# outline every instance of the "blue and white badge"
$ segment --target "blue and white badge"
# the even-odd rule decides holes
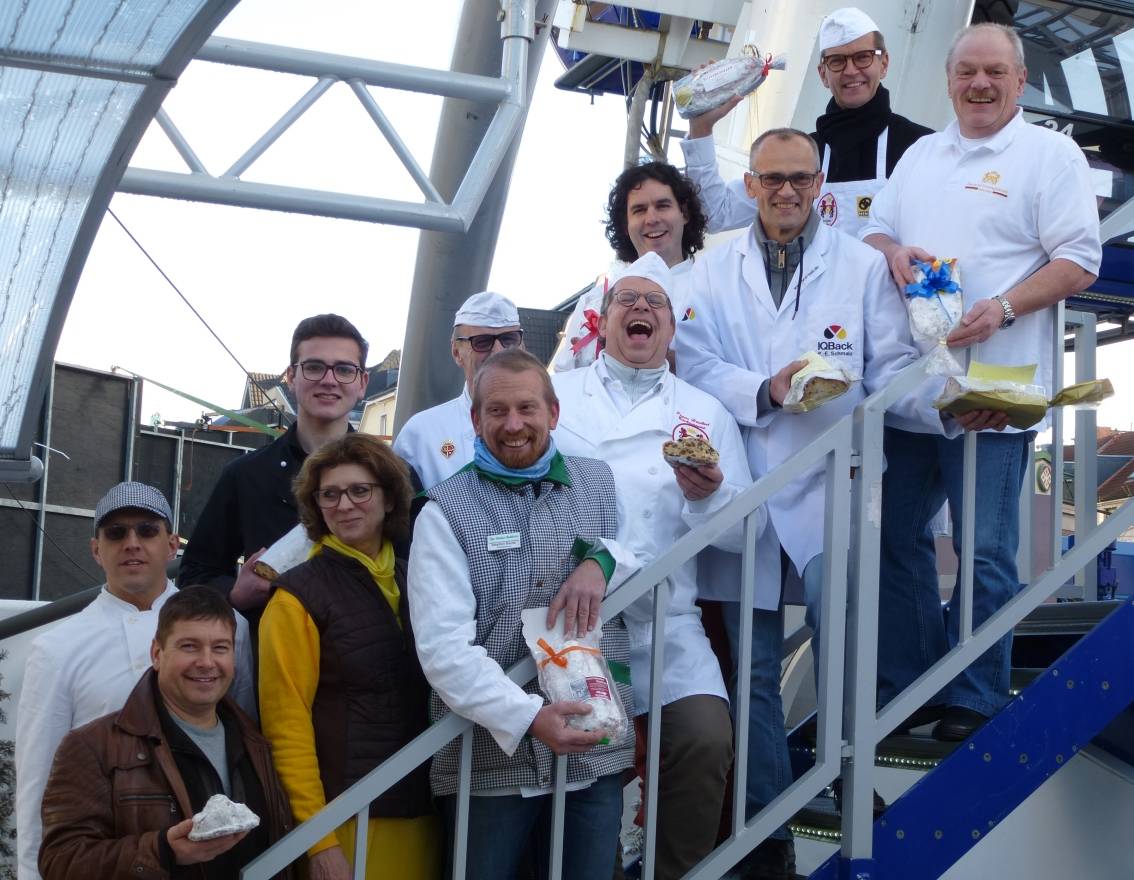
[[[521,546],[521,536],[519,532],[509,532],[490,535],[487,538],[487,551],[492,552],[503,550],[516,549]]]

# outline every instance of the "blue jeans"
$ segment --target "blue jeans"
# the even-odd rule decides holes
[[[948,500],[954,524],[953,547],[960,557],[964,437],[953,439],[886,428],[884,446],[887,468],[883,480],[879,612],[878,705],[885,705],[958,643],[959,589],[949,601],[948,628],[942,616],[934,540],[928,524],[943,502]],[[1019,589],[1016,557],[1019,540],[1019,497],[1035,432],[1004,434],[981,433],[977,440],[973,613],[974,630],[1011,599]],[[967,668],[930,702],[963,707],[991,717],[1007,702],[1012,636],[1008,634]]]
[[[820,653],[820,637],[823,565],[823,554],[821,553],[811,559],[804,568],[802,578],[805,606],[805,623],[812,631],[811,645],[816,685],[816,691],[818,695],[818,680]]]
[[[747,817],[751,818],[779,795],[792,781],[780,687],[783,635],[783,608],[778,611],[752,610],[752,649],[746,793]],[[739,653],[740,610],[738,602],[724,602],[721,606],[724,625],[732,654],[734,671],[729,684],[734,708],[737,681],[736,664]],[[790,831],[785,826],[772,834],[773,838],[790,839]]]
[[[504,796],[473,796],[470,800],[466,870],[466,880],[498,880],[515,877],[529,843],[535,858],[538,877],[546,877],[549,871],[551,836],[552,796],[546,795],[525,798],[519,795]],[[564,823],[564,849],[563,878],[611,878],[614,868],[623,808],[621,774],[612,774],[601,778],[585,789],[567,793]],[[446,828],[446,880],[451,877],[457,795],[438,798]]]

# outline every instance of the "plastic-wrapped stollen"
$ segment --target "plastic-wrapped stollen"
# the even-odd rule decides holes
[[[786,55],[762,57],[755,46],[747,46],[744,54],[717,62],[690,73],[675,82],[673,88],[674,103],[680,116],[684,119],[689,119],[703,114],[722,105],[735,96],[744,96],[750,94],[764,81],[771,70],[783,70],[786,66]]]
[[[913,266],[914,282],[906,286],[905,293],[911,332],[915,344],[928,361],[926,372],[932,375],[958,375],[965,372],[944,341],[962,319],[964,305],[959,268],[956,259],[936,259],[931,263],[915,261]]]
[[[568,727],[586,732],[601,730],[613,742],[625,736],[629,728],[628,718],[606,661],[599,648],[602,636],[602,620],[592,631],[577,639],[566,639],[563,629],[564,614],[558,615],[556,627],[549,630],[546,626],[547,607],[522,610],[523,635],[537,666],[539,686],[550,702],[582,702],[592,707],[590,714],[569,716]]]
[[[791,413],[803,413],[811,411],[846,393],[856,379],[844,370],[833,366],[824,357],[810,350],[801,355],[801,359],[808,363],[793,375],[782,405],[783,411]]]
[[[193,841],[208,840],[227,835],[255,829],[260,823],[259,817],[243,804],[233,802],[222,793],[210,797],[202,811],[193,816],[193,826],[187,837]]]

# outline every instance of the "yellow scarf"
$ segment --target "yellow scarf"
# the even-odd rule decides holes
[[[358,550],[347,545],[331,534],[327,534],[316,543],[311,551],[310,556],[318,555],[325,548],[357,561],[366,569],[393,611],[395,618],[401,627],[399,614],[400,592],[394,577],[394,551],[390,541],[385,540],[376,558],[372,558]]]

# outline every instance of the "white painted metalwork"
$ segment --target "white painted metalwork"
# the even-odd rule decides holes
[[[464,233],[470,229],[492,181],[521,129],[529,98],[528,77],[529,48],[535,36],[535,0],[502,0],[500,14],[503,49],[500,77],[433,69],[225,38],[210,38],[198,54],[199,60],[316,78],[316,83],[219,176],[209,174],[184,136],[165,115],[157,120],[188,167],[188,173],[129,167],[123,176],[118,190],[129,193],[406,226],[438,231]],[[240,179],[266,150],[337,82],[346,82],[423,194],[422,203],[247,181]],[[381,109],[368,86],[377,86],[496,104],[496,112],[450,203],[446,201]]]

